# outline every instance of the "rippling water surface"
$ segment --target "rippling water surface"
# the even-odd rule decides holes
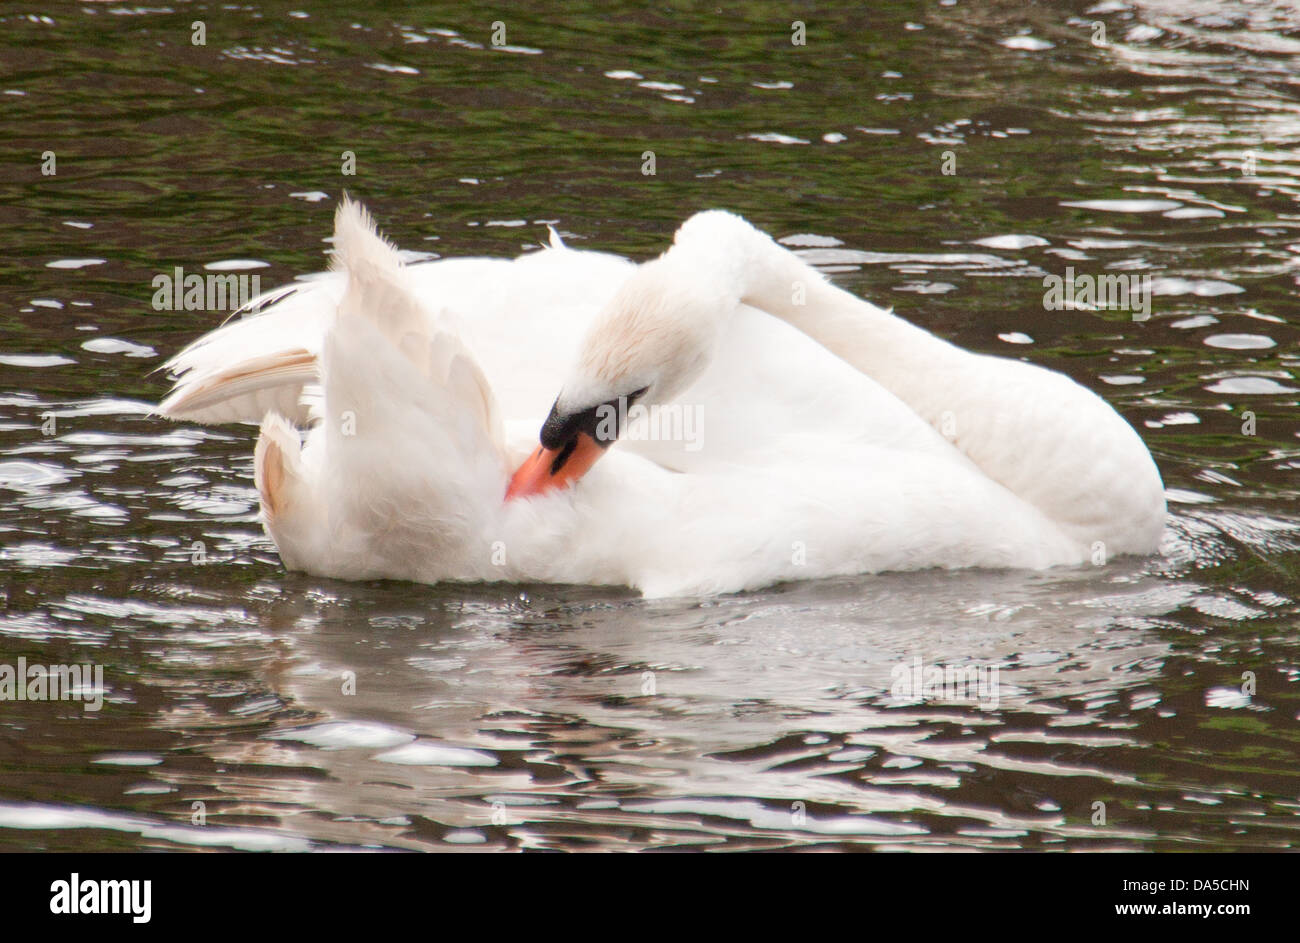
[[[781,848],[1279,849],[1300,835],[1297,444],[1295,295],[1300,247],[1300,14],[1289,4],[1163,0],[1040,3],[943,1],[806,15],[807,45],[793,46],[789,4],[667,5],[655,12],[477,13],[462,5],[357,3],[348,14],[286,4],[8,4],[0,18],[0,509],[0,663],[104,665],[108,699],[98,713],[73,702],[0,702],[0,849],[262,848],[513,849]],[[147,415],[167,384],[151,370],[224,314],[153,311],[151,278],[174,269],[256,272],[265,288],[322,267],[333,204],[345,188],[366,200],[401,246],[433,255],[517,255],[555,223],[575,244],[649,257],[692,209],[729,206],[800,249],[839,282],[971,349],[1027,357],[1099,389],[1145,437],[1165,477],[1172,516],[1161,556],[1044,573],[919,573],[802,584],[701,602],[643,602],[631,594],[570,587],[354,585],[285,574],[257,522],[250,463],[255,428],[173,426]],[[1149,320],[1110,310],[1044,311],[1044,275],[1149,273],[1154,297]],[[927,664],[998,666],[998,703],[896,703],[892,670],[919,657]],[[356,176],[340,175],[342,151],[356,154]],[[506,46],[492,46],[493,21],[503,18]]]

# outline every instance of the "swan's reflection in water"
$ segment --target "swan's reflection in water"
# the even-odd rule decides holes
[[[1137,823],[1092,827],[1093,805],[1140,781],[1115,755],[1142,743],[1141,714],[1162,712],[1159,680],[1171,647],[1161,619],[1187,606],[1197,588],[1143,573],[1140,563],[1116,562],[1104,569],[1042,574],[908,574],[835,584],[795,585],[767,594],[686,604],[584,598],[587,592],[540,589],[515,600],[485,589],[421,612],[402,606],[397,586],[358,636],[354,599],[277,604],[287,646],[265,678],[280,698],[316,719],[220,754],[226,760],[286,767],[309,766],[325,774],[300,783],[294,804],[331,813],[334,839],[375,829],[387,845],[418,846],[442,839],[525,847],[623,841],[652,846],[740,839],[758,845],[850,838],[887,843],[1075,839],[1098,844],[1144,838],[1150,831]],[[903,703],[891,693],[901,665],[997,667],[997,703]]]

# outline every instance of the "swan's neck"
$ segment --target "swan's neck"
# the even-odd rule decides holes
[[[741,300],[784,320],[883,386],[933,427],[988,476],[1033,505],[1083,544],[1105,544],[1102,553],[1151,551],[1163,527],[1164,501],[1160,477],[1141,438],[1106,402],[1063,375],[1019,361],[968,352],[837,287],[793,253],[733,214],[712,210],[692,218],[680,229],[672,252],[690,256],[697,271],[710,270]]]
[[[686,257],[682,260],[733,297],[784,320],[886,388],[937,429],[942,427],[953,405],[950,387],[971,369],[975,356],[892,314],[837,287],[800,258],[737,216],[712,210],[695,216],[682,227],[671,254]]]

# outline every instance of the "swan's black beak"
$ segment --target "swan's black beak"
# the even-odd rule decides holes
[[[644,392],[644,388],[633,393],[576,413],[562,414],[554,404],[540,434],[540,446],[513,474],[506,493],[506,501],[541,494],[572,484],[584,475],[617,439],[626,420],[629,405]]]

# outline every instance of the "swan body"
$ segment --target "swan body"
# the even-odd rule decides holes
[[[807,264],[735,215],[711,210],[686,221],[663,257],[638,266],[611,255],[552,246],[514,260],[456,259],[406,265],[358,204],[343,202],[336,217],[333,271],[273,294],[269,308],[221,327],[172,358],[177,385],[158,410],[167,417],[200,422],[261,421],[254,465],[264,524],[288,568],[345,579],[555,582],[633,586],[648,596],[702,595],[756,588],[784,580],[929,567],[1045,567],[1156,549],[1166,511],[1159,475],[1140,437],[1099,397],[1060,374],[1023,363],[966,352],[832,285]],[[580,431],[602,405],[637,400],[606,442]],[[692,436],[645,436],[655,409],[695,419]]]

